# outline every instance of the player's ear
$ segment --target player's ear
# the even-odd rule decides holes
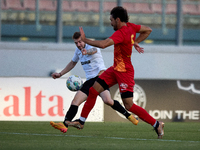
[[[116,19],[117,24],[120,20],[120,18],[116,18]]]

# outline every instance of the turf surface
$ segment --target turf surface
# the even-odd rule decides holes
[[[109,122],[103,123],[95,123],[87,122],[83,130],[78,130],[72,127],[68,129],[67,133],[64,134],[50,126],[49,122],[16,122],[0,121],[0,149],[4,150],[56,150],[60,149],[75,150],[129,150],[133,149],[142,150],[157,150],[155,149],[163,150],[167,149],[188,150],[200,150],[200,123],[165,123],[165,136],[161,139],[156,139],[157,137],[155,131],[153,131],[151,126],[145,123],[141,122],[136,126],[129,123],[113,123]]]

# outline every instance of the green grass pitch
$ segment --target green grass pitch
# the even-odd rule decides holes
[[[63,134],[59,130],[55,129],[47,122],[26,122],[4,121],[0,121],[0,149],[3,150],[70,150],[144,150],[158,150],[200,150],[200,123],[186,123],[182,122],[176,123],[165,123],[165,136],[161,139],[157,139],[157,135],[151,126],[143,122],[141,122],[136,126],[128,122],[126,123],[119,123],[114,122],[98,123],[86,122],[85,126],[83,130],[78,130],[72,127],[68,129],[67,133]]]

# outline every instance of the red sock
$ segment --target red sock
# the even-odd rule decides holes
[[[89,90],[89,94],[87,99],[84,105],[81,113],[81,117],[86,118],[87,118],[90,112],[94,106],[96,101],[96,99],[99,94],[92,86]]]
[[[153,126],[154,125],[156,121],[153,117],[148,114],[146,110],[141,107],[136,105],[137,104],[133,104],[131,108],[130,107],[129,111],[135,114],[141,119],[149,124],[151,124]]]

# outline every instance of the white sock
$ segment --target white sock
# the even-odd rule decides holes
[[[156,126],[157,122],[157,120],[153,126],[155,129]]]
[[[79,118],[79,119],[84,122],[86,121],[86,118],[82,117]]]

